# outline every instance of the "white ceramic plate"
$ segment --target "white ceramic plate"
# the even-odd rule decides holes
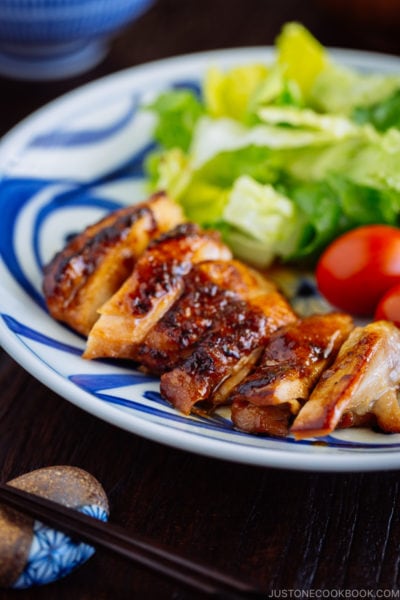
[[[29,372],[63,397],[96,416],[129,431],[165,444],[209,456],[256,465],[309,470],[334,471],[355,471],[400,468],[400,435],[384,435],[365,430],[343,430],[323,439],[298,442],[244,434],[234,430],[227,413],[208,418],[182,416],[161,399],[157,379],[109,362],[84,361],[80,356],[84,344],[82,339],[50,318],[45,310],[41,288],[41,268],[65,242],[66,238],[102,216],[106,211],[145,197],[143,181],[143,159],[152,146],[151,132],[153,124],[150,116],[138,110],[139,105],[169,86],[197,86],[209,64],[227,66],[254,61],[270,61],[273,51],[269,49],[249,48],[205,53],[170,59],[124,71],[79,89],[45,107],[23,122],[4,138],[0,151],[0,240],[1,252],[0,275],[0,338],[4,348]],[[333,54],[337,60],[361,69],[400,72],[399,58],[336,49]]]

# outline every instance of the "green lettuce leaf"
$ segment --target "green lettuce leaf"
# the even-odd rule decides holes
[[[145,107],[157,115],[157,124],[155,128],[154,135],[155,139],[166,149],[177,147],[187,152],[191,143],[193,132],[198,120],[205,112],[204,106],[192,91],[184,89],[167,91],[159,95],[155,101]]]
[[[283,70],[288,80],[294,81],[302,92],[303,96],[307,98],[314,84],[316,79],[325,68],[328,60],[325,49],[306,28],[299,23],[292,22],[285,25],[282,30],[276,41],[277,53],[277,62]]]
[[[313,260],[343,228],[341,221],[341,210],[336,193],[325,181],[307,183],[291,181],[287,187],[287,191],[295,205],[300,216],[297,224],[298,230],[297,244],[287,259],[291,261],[308,259]]]
[[[383,100],[367,106],[359,106],[355,108],[352,113],[352,118],[356,123],[361,124],[370,123],[379,131],[385,131],[391,128],[395,128],[400,129],[400,85],[399,89]]]
[[[268,184],[264,185],[259,183],[247,175],[243,175],[236,180],[228,199],[222,215],[222,220],[233,228],[226,235],[237,255],[261,266],[268,266],[276,257],[284,257],[292,253],[295,247],[298,233],[298,215],[294,203],[287,197]]]
[[[197,169],[193,170],[191,177],[182,193],[177,197],[172,191],[171,195],[179,200],[188,217],[205,226],[221,223],[223,211],[228,201],[228,197],[235,182],[243,175],[247,175],[262,183],[274,182],[278,179],[277,171],[270,162],[270,150],[264,147],[250,146],[234,151],[221,152]]]
[[[335,173],[346,175],[351,180],[358,184],[380,189],[392,190],[400,192],[400,132],[391,128],[386,134],[373,140],[358,138],[340,140],[335,143],[330,143],[320,147],[311,147],[287,150],[281,159],[285,164],[285,168],[290,175],[301,181],[320,181],[326,179],[330,174]]]
[[[321,112],[346,115],[350,116],[356,107],[364,107],[374,105],[387,99],[400,88],[400,75],[387,75],[372,73],[360,73],[353,70],[330,63],[316,77],[310,93],[309,102],[310,106]]]
[[[341,225],[341,229],[350,229],[361,225],[374,224],[385,224],[397,225],[400,208],[400,194],[392,190],[375,187],[359,184],[347,177],[349,176],[336,174],[331,176],[328,181],[331,188],[337,194],[337,200],[342,212]]]
[[[227,117],[240,121],[247,122],[253,101],[253,97],[258,93],[258,89],[262,86],[267,77],[268,71],[267,67],[262,64],[248,64],[248,65],[236,67],[225,72],[222,71],[216,67],[211,67],[206,74],[203,86],[206,113],[215,118]]]
[[[340,115],[320,114],[310,109],[300,109],[296,107],[278,107],[270,106],[259,109],[258,114],[262,122],[272,125],[289,125],[294,128],[319,132],[325,132],[327,135],[325,140],[339,140],[347,138],[359,138],[375,139],[374,129],[370,127],[362,125],[358,125],[350,119]]]
[[[164,190],[173,198],[177,200],[181,197],[192,178],[192,172],[188,155],[183,152],[180,148],[173,148],[166,151],[157,151],[150,153],[146,160],[145,168],[148,174],[148,182],[151,190]]]
[[[278,125],[260,124],[250,127],[228,118],[214,119],[203,117],[199,122],[195,132],[190,150],[190,155],[193,167],[198,168],[222,152],[235,151],[253,146],[275,150],[305,149],[317,147],[317,153],[320,148],[337,141],[338,135],[337,131],[332,131],[314,128],[287,127]],[[364,128],[351,124],[346,135],[349,137],[362,138],[368,137]],[[297,109],[287,109],[287,113],[291,110],[295,111]],[[283,111],[286,109],[270,109]]]

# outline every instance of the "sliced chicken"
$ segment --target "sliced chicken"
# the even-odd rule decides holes
[[[181,209],[161,192],[145,203],[115,211],[73,238],[45,268],[43,290],[50,314],[88,337],[84,358],[108,357],[133,359],[152,372],[161,374],[161,394],[185,415],[196,409],[232,402],[232,419],[236,427],[247,432],[282,436],[292,433],[296,439],[329,434],[337,427],[375,426],[386,432],[400,432],[400,332],[392,323],[381,321],[353,329],[351,317],[339,314],[317,315],[300,320],[272,282],[235,259],[216,233],[202,230],[184,219]]]
[[[85,358],[110,357],[135,359],[137,348],[152,328],[166,313],[184,290],[184,276],[190,272],[194,264],[207,260],[231,260],[231,252],[221,241],[219,235],[213,232],[201,231],[195,224],[185,223],[154,240],[137,262],[132,274],[113,297],[99,309],[100,317],[91,330],[84,355]]]
[[[398,390],[400,383],[400,332],[391,322],[379,321],[360,327],[355,328],[341,348],[333,365],[323,373],[309,400],[300,411],[294,422],[291,431],[297,439],[313,436],[322,436],[330,433],[341,423],[346,426],[351,425],[369,424],[374,421],[383,431],[400,432],[400,410],[398,400]]]
[[[263,406],[259,406],[245,400],[236,400],[232,405],[231,417],[235,427],[248,433],[259,434],[267,434],[274,437],[285,437],[288,433],[289,423],[292,416],[291,408],[289,403],[284,403],[277,405]]]
[[[224,380],[218,384],[217,388],[213,391],[211,400],[214,405],[227,403],[233,390],[247,375],[258,361],[264,347],[266,340],[268,340],[271,334],[281,327],[289,323],[296,321],[298,317],[293,311],[286,299],[277,291],[261,294],[248,300],[251,309],[255,311],[260,311],[266,320],[266,324],[263,335],[264,340],[261,349],[257,348],[248,355],[242,356],[238,362],[233,366],[232,370]]]
[[[264,344],[273,331],[297,318],[286,301],[277,291],[256,294],[255,302],[232,298],[225,306],[210,330],[195,347],[192,353],[180,366],[161,376],[161,392],[164,397],[183,413],[188,414],[197,403],[206,401],[214,405],[225,403],[231,391],[250,371],[260,356]]]
[[[324,369],[334,360],[342,344],[348,336],[353,326],[351,318],[343,313],[311,316],[282,328],[270,337],[259,363],[254,371],[234,390],[231,398],[234,424],[239,428],[249,432],[276,435],[276,421],[280,423],[279,435],[287,435],[290,421],[308,398],[311,391]],[[286,427],[282,426],[285,420]],[[245,414],[241,415],[242,410]]]
[[[135,359],[152,372],[160,374],[174,368],[185,358],[189,355],[195,345],[213,325],[224,311],[227,304],[234,298],[259,302],[267,292],[275,290],[275,286],[256,272],[237,261],[206,261],[193,267],[191,271],[184,279],[184,290],[182,294],[164,316],[151,330],[137,349]]]
[[[163,194],[157,194],[146,202],[115,211],[73,238],[53,259],[45,268],[43,288],[45,297],[50,314],[56,319],[64,322],[83,335],[87,335],[98,317],[97,309],[115,293],[132,271],[135,260],[143,253],[151,240],[168,230],[183,222],[184,218],[180,207]]]

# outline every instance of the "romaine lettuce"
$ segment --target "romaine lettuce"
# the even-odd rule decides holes
[[[241,67],[237,67],[230,70],[225,73],[216,67],[211,67],[206,75],[203,88],[205,105],[206,110],[209,115],[216,118],[227,117],[246,122],[248,117],[253,98],[256,94],[259,88],[267,78],[268,70],[266,66],[261,64],[254,64]]]
[[[327,62],[327,58],[325,50],[321,44],[312,36],[312,34],[299,23],[288,23],[283,29],[276,42],[278,54],[278,63],[284,70],[285,74],[288,79],[296,82],[305,97],[307,97],[311,90],[318,75],[325,69]]]
[[[346,115],[350,116],[356,107],[372,106],[387,100],[390,96],[400,89],[400,75],[385,75],[373,73],[359,73],[350,69],[330,63],[316,77],[310,93],[309,100],[310,106],[321,112]]]
[[[243,255],[243,241],[242,245],[242,253],[238,247],[236,252],[242,257],[263,266],[269,265],[275,257],[285,257],[293,252],[297,245],[297,240],[299,233],[298,222],[300,217],[293,202],[269,184],[264,185],[259,183],[247,175],[243,175],[236,180],[222,214],[222,220],[233,228],[228,234],[228,241],[239,240],[238,233],[252,241],[252,249],[258,248],[253,257]]]
[[[379,131],[385,131],[391,128],[395,128],[400,129],[400,87],[389,96],[380,102],[376,102],[367,106],[358,106],[353,109],[352,114],[352,119],[359,124],[370,123]]]
[[[324,48],[300,24],[288,24],[278,39],[276,61],[267,67],[257,64],[242,66],[223,72],[213,66],[204,80],[203,101],[189,90],[172,90],[161,95],[149,108],[157,114],[156,139],[161,146],[146,162],[152,189],[164,189],[183,206],[186,216],[202,225],[218,228],[237,255],[263,267],[276,259],[296,261],[313,260],[337,235],[356,226],[371,223],[400,225],[400,75],[361,74],[333,63]]]
[[[198,120],[205,111],[201,102],[191,90],[181,89],[177,89],[161,93],[156,100],[146,107],[157,115],[158,119],[154,134],[155,139],[166,149],[177,147],[187,151],[190,145],[194,129]]]

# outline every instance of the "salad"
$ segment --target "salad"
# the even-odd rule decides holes
[[[237,256],[260,267],[266,267],[276,260],[300,264],[313,264],[334,238],[361,225],[376,224],[398,225],[400,221],[400,74],[386,75],[360,73],[334,63],[325,48],[299,23],[288,23],[276,40],[276,58],[272,64],[248,64],[224,72],[211,65],[203,82],[200,94],[188,89],[166,90],[145,108],[157,115],[155,137],[159,147],[147,159],[147,171],[152,189],[163,189],[183,207],[187,217],[203,226],[218,229]]]

